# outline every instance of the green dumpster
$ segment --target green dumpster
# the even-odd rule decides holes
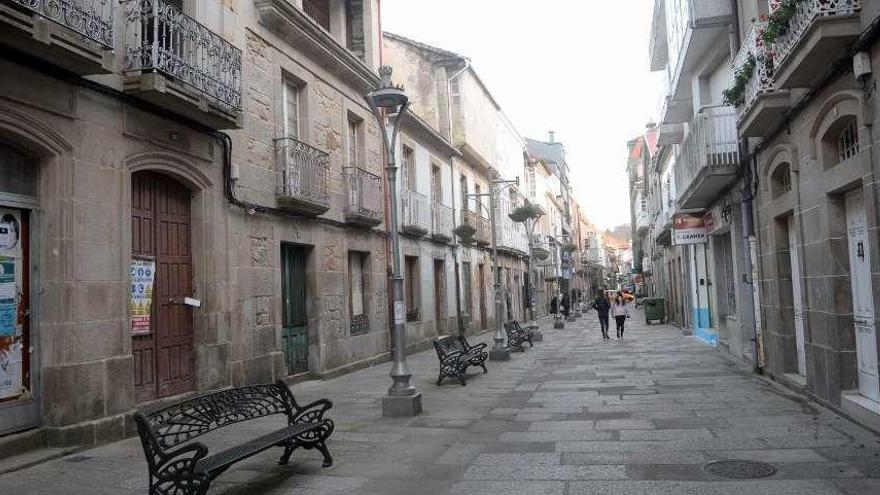
[[[665,298],[645,298],[643,301],[644,313],[645,311],[646,324],[650,325],[652,321],[658,321],[661,323],[665,323],[666,319],[665,310]]]

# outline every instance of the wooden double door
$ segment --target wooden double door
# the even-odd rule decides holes
[[[132,175],[131,206],[132,260],[144,260],[154,271],[151,303],[149,307],[149,332],[132,336],[136,398],[139,402],[183,393],[193,389],[194,381],[193,344],[193,308],[185,303],[185,298],[193,296],[191,241],[191,193],[187,188],[169,176],[154,172],[137,172]]]

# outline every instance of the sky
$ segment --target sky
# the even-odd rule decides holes
[[[646,122],[658,117],[661,74],[650,72],[648,62],[648,41],[654,0],[618,0],[609,3],[587,0],[382,0],[382,26],[385,30],[458,53],[471,59],[472,65],[522,136],[546,141],[549,129],[555,131],[556,140],[564,144],[571,173],[573,194],[594,224],[602,229],[630,222],[628,186],[626,172],[626,142],[643,133]]]

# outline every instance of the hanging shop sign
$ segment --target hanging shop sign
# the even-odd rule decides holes
[[[151,312],[155,274],[155,261],[150,259],[144,259],[132,258],[131,263],[131,275],[130,304],[131,334],[136,335],[144,335],[151,333]]]
[[[706,228],[704,216],[703,214],[680,213],[673,216],[673,244],[676,245],[702,244],[707,242],[706,237]]]

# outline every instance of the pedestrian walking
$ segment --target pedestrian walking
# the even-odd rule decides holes
[[[571,305],[571,300],[567,291],[562,296],[561,304],[561,308],[564,318],[568,318]]]
[[[550,308],[551,314],[553,314],[555,318],[559,311],[559,304],[558,297],[554,296],[551,301],[550,306]]]
[[[598,291],[592,304],[592,307],[596,310],[600,324],[600,329],[602,334],[602,338],[606,340],[611,339],[608,334],[609,328],[609,319],[610,303],[607,297],[600,291]]]
[[[629,307],[624,296],[620,291],[611,304],[610,314],[614,317],[616,324],[617,338],[619,339],[623,337],[625,324],[626,320],[629,316]]]

